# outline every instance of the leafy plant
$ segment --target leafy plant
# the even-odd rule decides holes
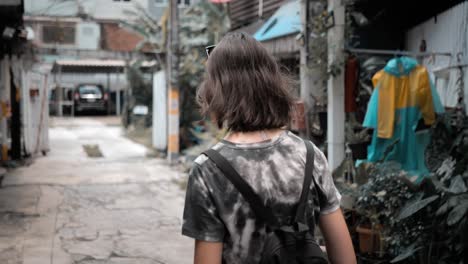
[[[381,225],[386,227],[394,224],[396,220],[395,217],[404,203],[412,198],[414,194],[405,183],[402,179],[402,177],[406,177],[406,173],[401,168],[400,164],[393,162],[387,163],[378,163],[370,170],[369,177],[369,181],[365,184],[359,187],[359,197],[356,204],[356,209],[359,214],[366,216],[369,220],[371,225]],[[384,232],[388,232],[387,228]]]
[[[392,231],[393,241],[401,241],[398,247],[394,247],[392,263],[402,262],[409,263],[461,263],[464,249],[466,250],[466,241],[463,241],[468,225],[468,190],[467,186],[468,178],[467,162],[468,158],[468,120],[466,116],[460,119],[459,111],[449,112],[447,116],[439,118],[434,130],[433,141],[426,154],[431,161],[438,165],[430,167],[434,175],[421,183],[421,187],[417,196],[427,198],[407,202],[400,212],[395,227]],[[405,243],[403,239],[411,240],[411,237],[415,238],[411,244]],[[416,236],[408,236],[410,227]]]
[[[449,113],[444,117],[440,117],[433,131],[433,141],[426,154],[433,176],[425,179],[418,185],[414,184],[407,178],[405,173],[399,170],[398,164],[383,162],[377,163],[370,174],[369,182],[359,188],[359,196],[356,207],[359,213],[365,216],[371,225],[381,225],[386,244],[386,249],[390,263],[462,263],[463,252],[467,245],[464,241],[468,227],[468,117],[460,118],[459,114]]]
[[[198,133],[194,133],[194,129],[202,118],[197,111],[198,107],[195,102],[196,92],[197,87],[201,84],[205,67],[206,56],[204,47],[215,44],[220,40],[229,27],[229,23],[227,14],[227,10],[208,1],[203,1],[187,8],[180,17],[180,46],[181,50],[179,74],[180,98],[181,110],[180,114],[181,138],[181,147],[185,149],[200,143],[203,139],[199,137]]]
[[[421,196],[432,194],[434,195],[424,199],[407,203],[402,209],[396,223],[398,228],[391,231],[398,237],[403,237],[408,235],[403,227],[408,227],[413,226],[416,222],[418,227],[416,231],[417,235],[410,245],[401,244],[394,252],[397,256],[392,260],[392,264],[403,260],[407,263],[459,263],[462,258],[463,250],[461,231],[466,228],[467,222],[466,218],[468,211],[468,193],[466,193],[466,184],[460,176],[455,177],[451,179],[450,187],[445,186],[435,178],[430,178],[426,180],[425,185],[434,187],[432,188],[426,188],[420,192]],[[419,258],[415,258],[415,253],[419,253]]]
[[[320,78],[315,85],[318,85],[324,94],[326,90],[328,77],[329,77],[328,70],[328,49],[327,32],[326,21],[329,13],[326,11],[327,1],[323,0],[311,2],[310,6],[311,10],[309,11],[310,16],[308,28],[310,29],[309,39],[308,43],[309,49],[309,64],[306,66],[308,70],[313,69],[318,70]],[[326,104],[326,97],[319,97],[321,104]]]

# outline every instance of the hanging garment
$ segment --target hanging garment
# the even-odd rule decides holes
[[[416,60],[408,57],[403,57],[390,60],[384,69],[375,74],[373,78],[374,90],[369,103],[363,126],[373,128],[374,132],[372,142],[368,149],[368,160],[373,162],[383,159],[386,151],[393,145],[392,149],[387,155],[386,160],[392,160],[400,162],[403,169],[414,175],[423,176],[428,174],[428,170],[425,164],[424,152],[430,141],[430,135],[428,130],[416,131],[422,124],[430,127],[435,121],[435,113],[440,113],[444,111],[435,87],[431,82],[426,68],[418,64]]]
[[[357,86],[359,71],[359,63],[356,57],[353,56],[348,58],[345,65],[345,113],[352,113],[357,111],[356,99],[357,93]]]

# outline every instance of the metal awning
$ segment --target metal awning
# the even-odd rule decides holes
[[[300,0],[295,0],[282,5],[263,25],[263,26],[258,29],[254,35],[254,38],[262,42],[273,39],[286,36],[297,33],[301,32],[300,5]]]
[[[271,40],[265,41],[261,43],[270,53],[279,58],[288,58],[298,56],[299,54],[300,47],[298,42],[295,37],[295,35],[291,35],[283,37],[277,38]]]
[[[22,0],[3,0],[0,2],[0,6],[18,6],[22,4]]]
[[[126,60],[106,60],[88,59],[85,60],[56,60],[52,68],[51,72],[54,73],[62,72],[63,73],[81,73],[85,72],[104,73],[113,73],[123,71],[126,65]],[[143,61],[140,66],[142,68],[148,68],[156,66],[157,62],[153,60],[151,61]]]

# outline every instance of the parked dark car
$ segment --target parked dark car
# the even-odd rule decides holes
[[[89,111],[95,111],[106,112],[107,110],[108,98],[108,94],[106,93],[101,85],[93,84],[81,84],[76,87],[74,95],[74,103],[76,112]]]

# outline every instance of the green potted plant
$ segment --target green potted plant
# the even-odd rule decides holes
[[[368,182],[358,188],[358,198],[355,206],[358,214],[362,216],[356,230],[358,234],[359,246],[361,253],[384,255],[386,244],[391,226],[395,223],[395,217],[404,203],[413,197],[413,193],[403,179],[407,177],[405,172],[401,168],[400,164],[391,162],[385,163],[376,163],[370,170]]]
[[[468,119],[463,113],[460,118],[460,112],[456,109],[454,113],[450,112],[438,120],[432,132],[433,140],[428,149],[426,155],[428,163],[433,175],[422,181],[413,199],[406,202],[397,215],[395,223],[390,232],[392,238],[389,250],[393,258],[390,263],[463,263],[463,257],[467,261],[468,243],[466,236],[468,229]]]

